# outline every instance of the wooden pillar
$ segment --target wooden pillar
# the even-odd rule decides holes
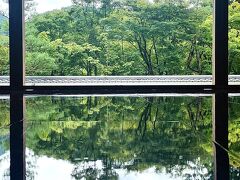
[[[11,90],[22,90],[23,88],[24,81],[25,77],[25,67],[24,56],[25,52],[24,33],[24,0],[9,0],[9,27],[10,47],[10,84]]]
[[[227,90],[228,80],[228,0],[214,0],[214,12],[213,33],[213,82],[217,90],[218,89],[222,89],[226,88]]]

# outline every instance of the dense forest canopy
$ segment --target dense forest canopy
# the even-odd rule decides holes
[[[47,156],[52,158],[65,160],[74,164],[75,168],[72,174],[75,179],[81,179],[82,177],[95,179],[100,176],[104,179],[104,176],[117,177],[116,170],[121,168],[129,171],[138,171],[140,172],[152,167],[156,167],[156,172],[160,173],[165,171],[173,177],[181,176],[186,179],[191,179],[194,174],[187,173],[186,169],[195,169],[195,177],[200,177],[199,179],[213,179],[213,160],[211,104],[211,97],[71,97],[37,97],[35,98],[27,98],[26,103],[27,110],[26,117],[26,139],[27,147],[31,149],[36,156]],[[239,159],[235,158],[240,156],[240,138],[239,134],[240,126],[239,122],[240,114],[240,97],[229,97],[229,152],[232,177],[239,177],[239,170],[240,166]],[[0,140],[6,138],[9,132],[6,127],[9,123],[9,101],[0,101]],[[96,161],[100,159],[104,166],[101,171],[96,167],[86,165],[84,169],[81,165]],[[6,140],[2,146],[6,149],[10,146]]]
[[[63,76],[72,75],[88,76],[103,75],[178,75],[211,74],[212,54],[212,13],[213,9],[211,0],[180,0],[176,1],[168,0],[156,0],[152,1],[144,0],[72,0],[73,4],[72,6],[39,14],[34,11],[34,4],[33,0],[28,0],[26,11],[26,71],[27,75],[59,75]],[[232,0],[229,5],[229,72],[232,74],[240,74],[240,2]],[[9,70],[8,55],[8,38],[6,33],[0,33],[0,75],[7,75]],[[8,24],[0,22],[0,32],[7,32]]]

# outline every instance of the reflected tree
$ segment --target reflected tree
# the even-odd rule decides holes
[[[157,172],[161,172],[165,171],[173,176],[181,176],[187,179],[191,177],[204,177],[207,179],[212,179],[211,120],[211,102],[210,98],[198,97],[148,97],[144,98],[116,97],[98,97],[64,98],[42,97],[27,100],[27,115],[28,123],[27,144],[38,156],[45,155],[59,159],[63,159],[68,160],[75,164],[75,168],[71,175],[78,180],[84,177],[90,179],[107,179],[117,179],[116,169],[125,169],[128,171],[142,171],[151,167],[155,167]],[[185,169],[191,169],[194,173],[186,174]],[[96,165],[96,161],[100,161],[102,165],[100,167]]]

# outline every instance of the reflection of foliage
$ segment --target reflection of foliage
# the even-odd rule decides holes
[[[28,149],[26,149],[26,176],[28,180],[34,180],[35,178],[36,173],[37,175],[36,168],[36,157],[34,153],[35,152],[33,152]]]
[[[117,179],[118,175],[115,171],[111,166],[111,163],[113,162],[104,162],[104,167],[97,167],[96,161],[92,162],[91,162],[86,161],[81,164],[77,164],[77,165],[74,170],[72,174],[72,176],[76,179],[81,179],[83,178],[88,180],[97,179],[103,180],[106,179]]]
[[[240,98],[236,97],[232,97],[230,98],[229,109],[229,122],[230,120],[229,127],[229,150],[232,156],[230,156],[230,164],[237,168],[240,169],[240,165],[238,157],[240,157],[240,118]]]
[[[10,112],[9,101],[7,100],[0,100],[0,128],[2,128],[8,125],[9,125],[10,121]],[[3,133],[1,130],[0,132],[0,136],[2,132]]]
[[[175,176],[183,176],[187,179],[193,176],[211,178],[212,174],[211,145],[210,141],[211,137],[211,112],[210,99],[206,98],[185,97],[150,97],[146,98],[112,97],[93,97],[71,98],[40,97],[38,98],[32,98],[27,100],[27,139],[28,147],[34,150],[37,155],[45,155],[60,159],[69,160],[74,163],[76,167],[72,175],[77,179],[84,177],[87,179],[104,179],[106,176],[116,180],[117,175],[114,169],[122,168],[132,171],[142,171],[154,166],[158,172],[165,171]],[[103,168],[100,170],[93,166],[82,167],[81,163],[93,162],[101,159]],[[194,169],[195,175],[190,173],[184,172],[185,169]]]
[[[0,162],[9,162],[10,160],[10,156],[9,152],[10,146],[10,139],[9,135],[10,127],[10,104],[9,100],[0,100],[0,156],[2,155]],[[28,150],[26,154],[27,158],[26,164],[27,168],[26,167],[27,170],[26,175],[28,180],[34,179],[34,173],[35,165],[34,158],[33,154],[29,151]],[[7,168],[4,172],[4,177],[0,177],[0,178],[9,179],[10,177],[10,168]],[[31,161],[28,160],[32,159],[31,160]]]
[[[37,174],[36,169],[36,157],[33,152],[32,152],[27,149],[26,154],[26,178],[29,180],[34,180],[35,174]],[[5,169],[4,168],[4,172],[3,177],[0,177],[1,178],[1,180],[9,180],[10,178],[10,167],[9,167]],[[1,164],[1,161],[10,162],[10,151],[7,151],[6,153],[5,151],[4,158],[3,157],[0,161]],[[1,147],[1,143],[0,145]],[[2,178],[3,178],[5,179],[3,179]]]
[[[117,179],[116,169],[122,168],[131,171],[142,171],[151,167],[155,167],[156,172],[166,172],[175,176],[180,176],[186,179],[190,179],[194,176],[204,179],[211,179],[213,174],[212,170],[211,149],[211,103],[210,98],[194,97],[149,97],[145,98],[115,97],[92,97],[72,98],[41,97],[27,99],[27,143],[28,147],[34,150],[34,155],[28,154],[27,156],[35,157],[35,155],[45,155],[59,159],[69,160],[76,165],[71,175],[76,179],[80,179],[83,177],[87,179],[106,179],[106,177],[112,177],[112,179]],[[239,157],[240,147],[239,148],[240,135],[239,131],[240,103],[240,98],[236,97],[231,97],[229,101],[229,148],[231,168],[230,173],[232,179],[237,179],[239,176],[239,163],[235,157]],[[1,127],[3,127],[9,124],[9,102],[5,100],[0,100]],[[1,144],[5,151],[9,149],[9,140],[6,141],[3,139],[8,138],[9,128],[1,128],[0,134]],[[27,162],[28,168],[28,177],[34,178],[34,162]],[[100,167],[95,164],[98,160],[103,164]],[[187,169],[191,169],[195,173],[184,171]]]
[[[9,101],[7,100],[0,100],[0,156],[9,149],[9,132],[10,114]]]
[[[230,179],[239,179],[240,177],[240,165],[239,161],[240,153],[240,98],[238,97],[230,97],[229,100],[229,152],[230,166],[231,164],[230,171]]]
[[[86,168],[82,167],[80,169],[82,170],[78,171],[78,168],[75,168],[74,172],[73,170],[73,174],[72,176],[76,179],[83,179],[83,178],[88,180],[89,179],[97,179],[99,172],[100,171],[96,168],[90,167]]]

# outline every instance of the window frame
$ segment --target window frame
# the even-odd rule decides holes
[[[54,93],[70,91],[76,92],[99,93],[120,93],[118,92],[127,93],[164,92],[208,92],[214,92],[217,90],[224,90],[234,92],[239,92],[240,85],[228,85],[228,5],[228,1],[224,0],[213,0],[213,31],[212,68],[212,85],[140,85],[122,86],[124,85],[100,86],[93,86],[79,85],[71,86],[67,85],[55,86],[33,86],[25,85],[25,44],[24,35],[25,31],[24,8],[24,0],[9,0],[9,28],[10,50],[10,86],[4,87],[0,87],[0,91],[22,91],[34,93],[43,93],[46,91]]]
[[[24,23],[24,0],[9,0],[9,21],[10,53],[10,86],[0,87],[0,94],[10,94],[11,131],[11,151],[11,157],[14,153],[19,156],[13,156],[11,160],[11,177],[18,179],[25,179],[25,137],[23,136],[25,131],[24,124],[25,105],[24,94],[45,94],[66,93],[71,94],[77,93],[86,94],[96,93],[100,94],[131,93],[158,93],[162,92],[167,93],[174,93],[178,92],[185,93],[214,93],[213,106],[214,132],[213,141],[227,146],[228,138],[227,132],[228,128],[227,120],[228,114],[227,97],[228,99],[227,92],[240,92],[240,85],[228,85],[228,1],[224,0],[214,0],[213,46],[213,57],[212,64],[213,74],[212,72],[213,81],[213,85],[167,85],[161,86],[157,85],[145,86],[72,86],[29,86],[25,85],[25,62]],[[227,153],[217,144],[215,144],[215,179],[228,179],[228,157]],[[21,127],[16,126],[21,122]]]

